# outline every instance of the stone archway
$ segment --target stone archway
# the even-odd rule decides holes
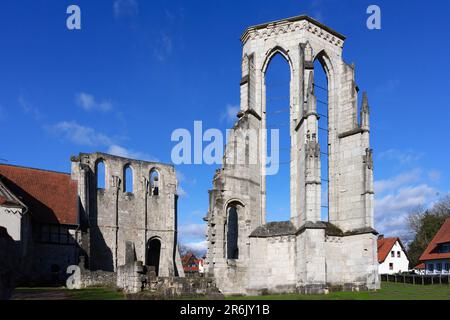
[[[161,243],[160,239],[156,238],[153,238],[148,241],[147,245],[146,256],[146,265],[154,267],[157,277],[159,274],[160,257],[161,253]]]

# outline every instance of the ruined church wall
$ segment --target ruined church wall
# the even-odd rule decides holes
[[[80,154],[79,158],[73,160],[73,171],[72,176],[84,182],[79,191],[80,200],[89,222],[89,245],[84,244],[84,248],[88,248],[89,256],[89,267],[93,270],[117,271],[118,266],[125,264],[125,243],[129,241],[133,242],[135,247],[136,259],[145,263],[146,259],[147,246],[150,239],[157,238],[161,243],[160,266],[160,275],[165,276],[175,275],[176,226],[176,220],[177,182],[174,167],[170,165],[123,158],[101,153]],[[97,164],[101,160],[105,167],[105,189],[97,189]],[[156,169],[159,174],[158,189],[158,194],[153,194],[150,178],[151,171]],[[125,185],[132,181],[126,181],[125,168],[131,166],[133,178],[132,185],[132,192],[126,192]]]
[[[250,295],[254,294],[269,293],[287,293],[296,291],[295,261],[296,257],[296,241],[295,236],[275,236],[266,238],[251,238],[250,241],[251,254],[250,252],[249,279],[248,286],[246,293]]]
[[[379,278],[378,274],[377,261],[374,261],[374,255],[376,258],[377,248],[377,236],[373,234],[368,233],[364,234],[341,237],[328,237],[326,243],[327,265],[327,282],[332,285],[340,285],[346,287],[346,289],[379,289]]]
[[[297,286],[299,291],[305,293],[322,293],[326,285],[326,262],[325,241],[325,229],[306,229],[299,233],[296,240],[296,272]]]

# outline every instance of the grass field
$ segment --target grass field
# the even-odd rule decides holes
[[[124,300],[125,296],[123,293],[114,289],[106,288],[90,288],[79,290],[70,290],[63,288],[17,288],[13,294],[13,300]]]
[[[392,283],[382,282],[382,288],[375,292],[334,292],[327,295],[300,295],[296,294],[280,295],[273,295],[253,297],[229,297],[226,299],[249,300],[330,300],[450,300],[450,285],[430,285],[426,286],[406,284]]]
[[[426,286],[383,282],[381,290],[374,292],[336,292],[325,295],[300,295],[296,294],[280,295],[272,295],[252,297],[227,297],[226,300],[450,300],[450,285],[430,285]],[[14,293],[13,299],[22,300],[122,300],[126,298],[124,294],[114,289],[102,288],[92,288],[80,290],[69,290],[62,288],[17,288]]]

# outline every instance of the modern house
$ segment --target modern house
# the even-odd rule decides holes
[[[182,263],[185,274],[203,274],[204,272],[204,263],[203,259],[200,258],[200,259],[196,257],[194,253],[190,252],[189,252],[182,256]]]
[[[385,238],[382,236],[380,236],[377,243],[378,251],[379,274],[394,274],[403,272],[407,272],[409,269],[409,260],[407,256],[405,248],[401,242],[400,238],[396,237]]]
[[[444,274],[446,275],[450,274],[450,217],[444,223],[421,256],[419,260],[425,264],[425,273],[434,275],[435,274]]]

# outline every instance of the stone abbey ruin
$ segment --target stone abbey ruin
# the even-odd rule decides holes
[[[377,233],[374,229],[373,161],[370,147],[369,106],[365,93],[359,109],[354,66],[343,61],[342,54],[345,37],[307,16],[298,16],[248,28],[242,36],[243,51],[240,90],[241,103],[237,121],[229,135],[221,169],[216,171],[209,195],[209,210],[206,217],[208,246],[205,263],[205,277],[185,278],[177,246],[177,180],[173,165],[129,159],[101,153],[82,153],[71,159],[72,173],[62,173],[0,164],[0,278],[0,294],[5,297],[15,285],[37,285],[48,283],[66,283],[68,266],[81,268],[70,276],[72,288],[91,286],[116,286],[131,294],[145,291],[166,296],[193,294],[234,294],[250,295],[269,293],[324,293],[330,290],[369,290],[379,288],[377,253]],[[266,223],[267,126],[265,73],[271,59],[279,53],[290,65],[290,221]],[[317,102],[314,83],[314,61],[320,61],[328,81],[328,143],[319,140]],[[328,181],[328,221],[321,221],[321,189],[324,178]],[[320,152],[328,153],[327,163],[321,163]],[[328,177],[322,177],[321,166],[328,166]]]
[[[377,233],[374,229],[373,206],[373,165],[369,139],[369,109],[367,97],[364,93],[358,122],[358,90],[356,85],[354,67],[343,61],[342,54],[345,37],[337,32],[306,16],[299,16],[247,28],[241,39],[243,45],[240,113],[237,121],[229,135],[222,168],[217,171],[213,180],[213,188],[210,192],[209,211],[205,219],[208,223],[206,268],[224,294],[260,294],[266,292],[283,292],[322,293],[330,287],[338,287],[348,290],[363,290],[380,288],[377,267]],[[266,168],[267,148],[265,71],[272,58],[279,53],[288,61],[291,73],[290,90],[290,221],[266,223]],[[317,101],[314,88],[314,63],[317,59],[323,65],[328,81],[328,145],[321,145],[318,139],[318,122]],[[329,221],[321,221],[321,184],[324,178],[329,181]],[[329,176],[322,177],[320,155],[321,149],[328,153]],[[254,132],[259,133],[255,139]]]

